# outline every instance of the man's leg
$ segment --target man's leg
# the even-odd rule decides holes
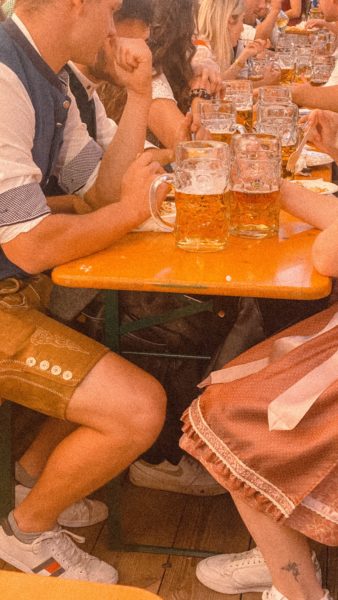
[[[34,440],[19,460],[20,465],[33,480],[37,479],[40,475],[51,453],[57,445],[77,427],[76,425],[67,421],[50,417],[45,420]]]
[[[108,354],[100,360],[77,388],[74,393],[68,406],[66,416],[68,420],[80,426],[60,442],[50,455],[38,481],[28,496],[14,511],[14,517],[20,529],[26,532],[36,532],[48,530],[54,527],[57,517],[65,508],[100,487],[123,470],[138,456],[150,446],[160,432],[163,423],[165,403],[164,392],[156,380],[117,355]]]

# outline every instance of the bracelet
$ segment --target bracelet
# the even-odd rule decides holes
[[[212,94],[208,93],[206,89],[202,88],[195,88],[197,89],[192,89],[190,92],[190,98],[193,99],[198,97],[206,100],[210,100],[212,96],[210,95]]]

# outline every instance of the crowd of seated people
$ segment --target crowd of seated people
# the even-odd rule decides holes
[[[148,189],[159,173],[171,168],[177,143],[189,139],[210,139],[197,117],[199,101],[220,97],[223,81],[244,77],[246,62],[274,48],[278,35],[276,23],[281,7],[279,0],[272,0],[270,10],[262,0],[11,0],[3,1],[0,31],[0,278],[1,396],[47,416],[35,439],[15,465],[15,507],[0,525],[0,558],[24,572],[116,584],[119,575],[113,566],[80,550],[64,527],[87,526],[104,520],[109,512],[106,504],[86,497],[130,466],[130,480],[138,485],[196,495],[229,493],[258,547],[242,555],[218,555],[199,562],[196,575],[204,585],[227,595],[262,590],[264,600],[330,600],[330,591],[323,589],[317,557],[310,552],[307,537],[328,545],[338,544],[337,385],[332,373],[336,348],[335,303],[324,311],[319,303],[309,313],[300,303],[293,317],[280,320],[279,327],[297,323],[271,337],[277,328],[265,331],[266,341],[254,334],[233,352],[216,385],[208,378],[207,389],[196,399],[196,386],[204,371],[187,363],[176,378],[174,370],[162,376],[145,361],[138,366],[109,351],[102,343],[79,332],[70,320],[98,295],[95,290],[70,290],[70,295],[52,285],[49,274],[52,267],[106,248],[150,218]],[[313,246],[312,263],[320,273],[336,278],[338,211],[335,196],[322,196],[320,204],[315,194],[284,181],[281,188],[282,207],[321,230]],[[190,318],[171,331],[176,347],[213,354],[237,324],[239,299],[216,299],[214,314]],[[312,125],[311,141],[338,162],[338,111],[335,79],[324,88],[314,88],[308,83],[291,86],[293,101],[317,109],[307,118]],[[311,408],[293,425],[269,426],[267,415],[272,403],[278,413],[280,396],[291,388],[311,396],[307,379],[316,368],[324,383]],[[164,295],[127,293],[119,296],[126,315],[141,315],[173,307]],[[338,11],[335,0],[321,0],[322,20],[309,22],[307,26],[337,32]],[[268,63],[260,85],[276,84],[281,74]],[[247,374],[246,365],[267,356],[268,365]],[[296,341],[276,358],[275,349],[283,339]],[[302,7],[291,3],[289,18],[298,17]],[[293,418],[292,401],[286,419]],[[240,583],[233,575],[241,567]],[[183,410],[183,438],[179,420]],[[234,369],[237,375],[229,378],[228,369]]]

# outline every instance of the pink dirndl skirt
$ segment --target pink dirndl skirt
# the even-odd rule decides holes
[[[206,382],[208,386],[183,415],[183,436],[180,443],[181,447],[200,461],[215,479],[227,489],[241,494],[243,500],[277,521],[301,532],[308,537],[328,545],[338,545],[338,304],[295,325],[250,349],[229,363]]]

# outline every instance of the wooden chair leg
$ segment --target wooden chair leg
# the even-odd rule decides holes
[[[12,456],[11,447],[12,441],[11,418],[11,403],[6,401],[0,404],[0,518],[6,516],[14,506],[14,487],[12,475]]]

